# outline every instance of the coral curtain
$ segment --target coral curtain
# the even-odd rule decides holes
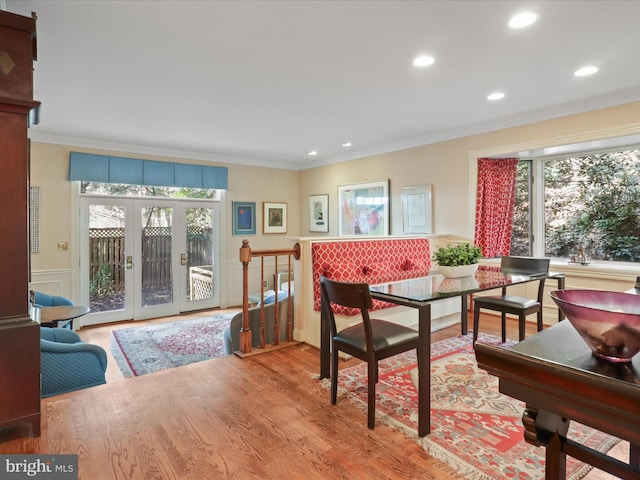
[[[483,256],[487,258],[509,255],[512,233],[514,207],[515,199],[517,158],[494,159],[488,158],[478,158],[478,179],[475,232],[475,244],[482,247]]]

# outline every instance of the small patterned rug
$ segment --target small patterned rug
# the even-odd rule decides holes
[[[231,319],[236,313],[227,314],[144,326],[112,330],[111,335],[111,351],[117,363],[125,378],[129,378],[218,357],[225,356],[223,338],[224,332],[228,327]]]
[[[400,430],[423,447],[428,454],[447,463],[467,478],[477,480],[513,479],[524,480],[544,479],[545,449],[527,444],[523,437],[524,428],[521,419],[525,404],[498,392],[498,378],[478,368],[472,345],[472,334],[459,336],[432,344],[431,385],[431,433],[422,439],[417,434],[417,372],[415,351],[404,353],[380,362],[379,382],[376,388],[376,422],[386,423]],[[367,385],[366,362],[338,372],[339,402],[346,397],[366,413]],[[618,439],[580,424],[572,422],[568,437],[602,452],[606,452],[617,443]],[[588,473],[591,467],[567,456],[567,480],[578,480]],[[501,345],[499,338],[480,334],[479,341]],[[329,380],[323,380],[323,385],[329,389]],[[366,427],[366,417],[362,422]]]

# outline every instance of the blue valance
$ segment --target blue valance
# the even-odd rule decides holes
[[[90,181],[104,183],[161,186],[212,189],[228,189],[228,169],[224,167],[218,167],[175,163],[101,155],[76,152],[71,152],[67,180]]]

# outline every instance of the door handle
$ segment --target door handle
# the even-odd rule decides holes
[[[127,256],[126,259],[126,264],[125,262],[126,269],[132,269],[133,267],[133,260],[132,256]]]
[[[187,254],[185,253],[181,253],[180,256],[180,263],[183,267],[184,266],[187,264]]]

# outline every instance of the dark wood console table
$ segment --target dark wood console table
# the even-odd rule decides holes
[[[526,402],[526,409],[523,415],[524,437],[529,444],[546,446],[546,480],[564,480],[566,476],[566,454],[620,478],[637,480],[640,476],[640,389],[640,354],[627,364],[614,364],[592,356],[591,351],[568,321],[563,321],[524,340],[510,349],[480,343],[476,343],[475,350],[479,367],[498,377],[500,392]],[[629,465],[579,444],[566,437],[571,419],[627,441],[631,444]]]

